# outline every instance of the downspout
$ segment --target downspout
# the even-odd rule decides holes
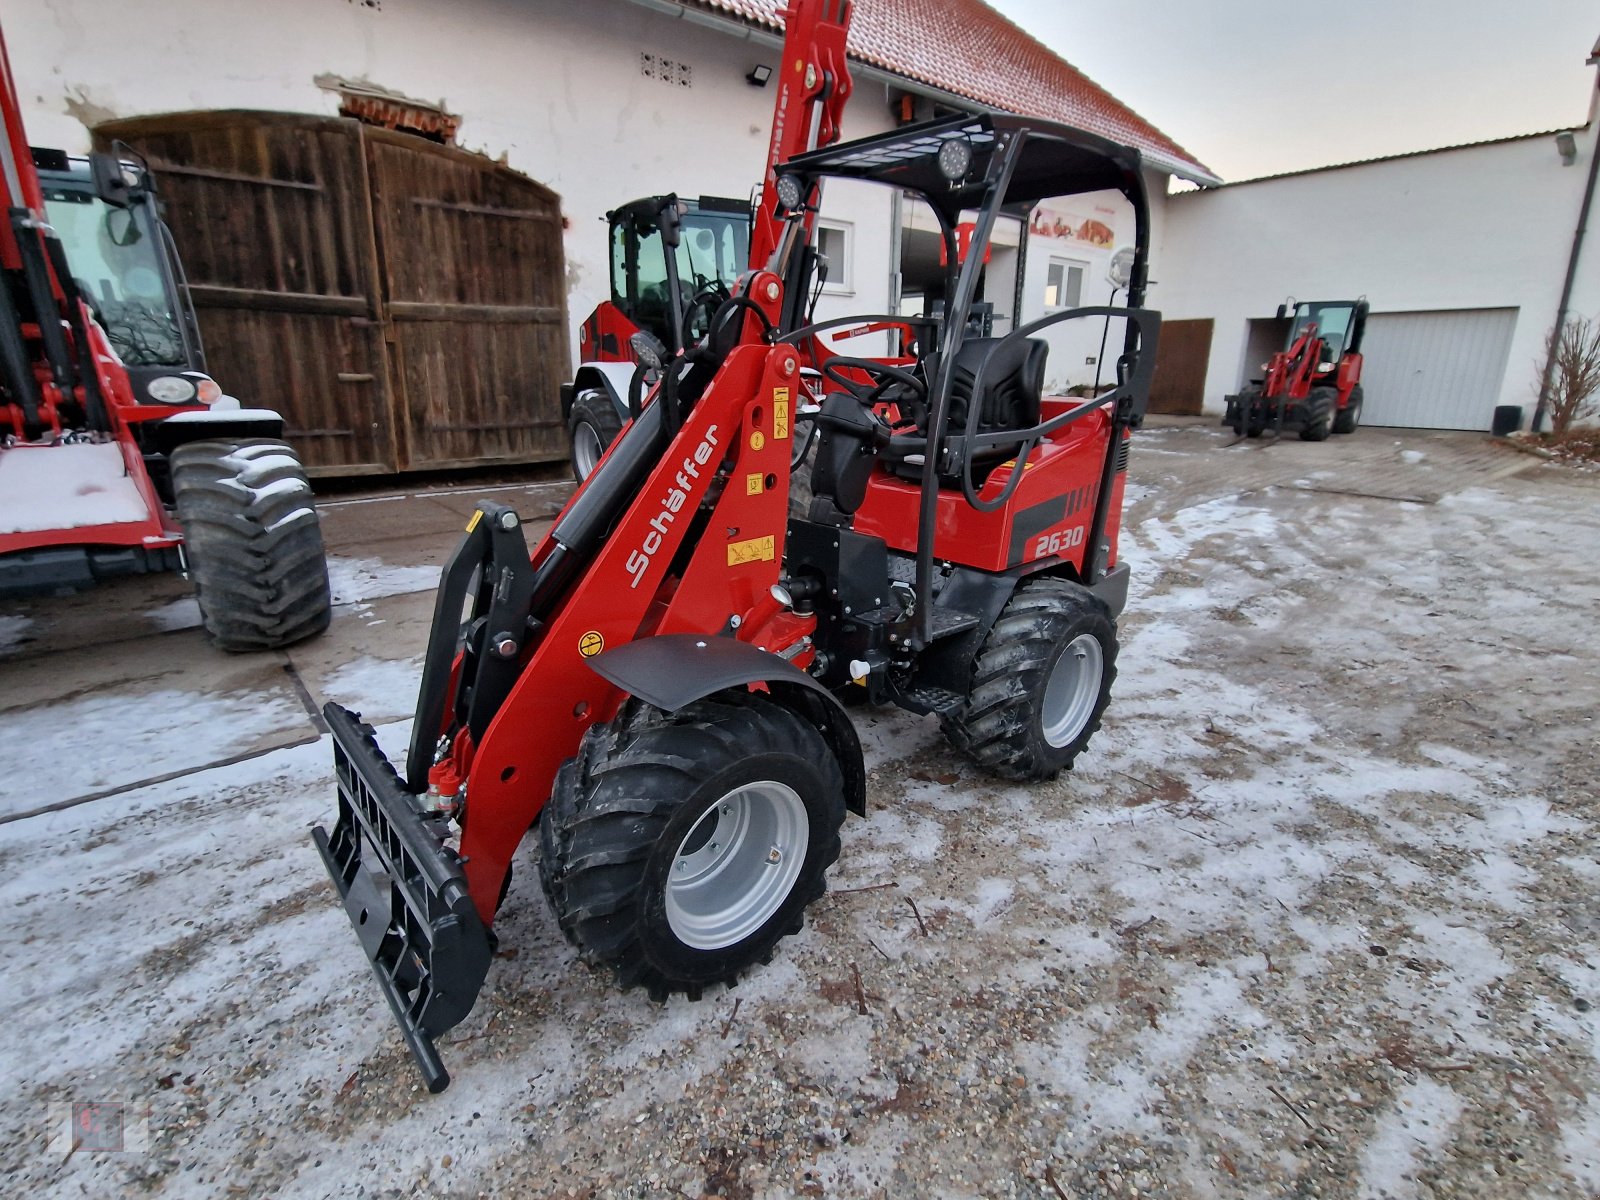
[[[1590,161],[1586,184],[1574,235],[1548,353],[1542,374],[1538,399],[1530,430],[1536,434],[1542,431],[1561,334],[1564,328],[1586,232],[1587,222],[1596,188],[1597,174],[1600,170],[1600,130],[1596,121],[1596,103],[1592,102],[1588,128],[1591,134]],[[1589,65],[1600,65],[1600,43],[1588,60]],[[1596,98],[1600,101],[1600,81],[1596,82]]]

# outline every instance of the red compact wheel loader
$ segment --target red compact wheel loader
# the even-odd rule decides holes
[[[1259,437],[1270,429],[1276,437],[1286,430],[1297,431],[1304,441],[1323,441],[1332,433],[1349,434],[1358,427],[1364,396],[1360,381],[1363,362],[1360,348],[1370,307],[1364,298],[1354,301],[1285,303],[1278,308],[1278,320],[1291,320],[1285,348],[1263,365],[1264,378],[1251,383],[1237,395],[1228,395],[1223,423],[1241,437]]]
[[[0,236],[0,580],[0,596],[81,589],[111,576],[186,568],[194,582],[205,628],[223,649],[240,651],[284,646],[321,631],[329,623],[330,597],[320,526],[300,460],[281,438],[283,420],[272,411],[242,408],[206,374],[198,328],[149,172],[141,163],[102,153],[83,158],[28,147],[10,69],[0,40],[4,130],[0,158],[6,217]]]
[[[1112,683],[1129,570],[1116,549],[1131,430],[1144,420],[1160,317],[1145,307],[1149,215],[1137,151],[1037,119],[992,115],[948,118],[802,154],[783,163],[767,200],[780,233],[764,269],[748,273],[712,316],[706,337],[663,362],[657,391],[584,481],[544,538],[529,550],[516,512],[484,501],[442,575],[408,754],[397,772],[358,715],[331,703],[338,819],[313,837],[402,1034],[432,1091],[449,1083],[434,1040],[469,1013],[493,960],[494,924],[520,845],[536,827],[541,883],[561,929],[587,960],[659,999],[731,983],[801,925],[805,908],[822,894],[846,812],[865,813],[865,774],[859,741],[837,692],[859,687],[873,700],[939,716],[949,741],[999,777],[1043,780],[1070,766],[1099,726]],[[1091,307],[1049,314],[999,338],[978,338],[957,323],[929,332],[909,367],[837,356],[827,361],[807,516],[786,516],[803,343],[835,327],[898,317],[858,316],[806,326],[814,214],[826,178],[865,180],[916,194],[939,216],[947,246],[946,311],[969,311],[985,255],[956,253],[956,227],[973,212],[977,248],[988,246],[997,217],[1057,196],[1115,189],[1132,205],[1138,234],[1127,308]],[[1112,317],[1124,323],[1115,390],[1087,401],[1044,397],[1045,329],[1065,320]]]

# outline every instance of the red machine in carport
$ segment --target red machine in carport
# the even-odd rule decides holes
[[[1241,437],[1259,437],[1266,432],[1298,431],[1303,440],[1322,441],[1332,433],[1349,434],[1358,427],[1365,396],[1360,381],[1364,361],[1360,350],[1370,306],[1364,298],[1355,301],[1307,302],[1279,305],[1277,317],[1285,321],[1292,315],[1285,347],[1263,365],[1264,378],[1248,385],[1238,394],[1227,397],[1223,423]]]
[[[859,742],[836,691],[862,687],[870,698],[938,716],[950,741],[990,772],[1017,780],[1045,779],[1070,766],[1098,728],[1115,673],[1116,629],[1129,574],[1116,549],[1130,432],[1143,421],[1160,316],[1144,308],[1149,220],[1139,153],[1059,125],[998,115],[950,118],[802,154],[784,163],[763,204],[780,231],[771,256],[713,313],[706,338],[663,362],[660,385],[530,553],[514,510],[483,502],[443,574],[402,778],[357,715],[332,703],[323,709],[335,744],[338,821],[313,836],[383,993],[431,1091],[449,1082],[433,1040],[469,1013],[493,960],[493,926],[523,837],[538,826],[540,880],[561,928],[586,961],[659,998],[732,982],[798,927],[838,854],[844,813],[865,811],[865,774]],[[807,326],[816,199],[826,177],[872,182],[915,195],[937,215],[947,247],[946,311],[969,311],[997,217],[1053,197],[1116,189],[1132,205],[1137,229],[1128,307],[1059,311],[998,338],[975,337],[959,322],[922,341],[912,365],[837,357],[827,361],[807,516],[788,519],[792,444],[805,344],[831,329],[897,319],[873,313]],[[1082,401],[1042,397],[1048,326],[1110,316],[1126,323],[1114,391]],[[974,253],[956,254],[956,226],[975,212]]]
[[[749,203],[707,196],[692,201],[664,194],[633,201],[607,214],[611,254],[611,299],[600,304],[580,328],[580,365],[571,384],[562,385],[562,413],[570,434],[575,478],[584,479],[639,405],[642,380],[634,379],[638,360],[635,338],[643,332],[665,354],[678,352],[698,338],[711,311],[727,297],[740,274],[766,265],[781,232],[767,200],[757,205],[753,222]],[[840,135],[840,119],[852,86],[846,62],[846,41],[853,8],[844,0],[791,0],[784,12],[784,43],[773,78],[776,90],[762,193],[769,198],[776,165],[792,156],[834,143]],[[674,245],[668,246],[662,232],[662,208],[668,204],[678,207]]]
[[[103,153],[83,159],[27,146],[9,62],[0,38],[0,100],[4,121],[0,168],[6,217],[0,232],[0,595],[86,588],[104,577],[188,567],[208,632],[226,650],[247,650],[285,645],[318,632],[329,622],[329,590],[318,519],[299,459],[278,437],[283,420],[271,411],[241,409],[203,370],[197,328],[146,169]],[[53,223],[59,222],[77,239],[67,246]]]

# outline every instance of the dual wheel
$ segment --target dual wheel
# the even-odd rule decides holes
[[[563,766],[539,821],[541,883],[562,930],[588,963],[613,969],[624,987],[642,986],[657,1000],[677,991],[696,999],[708,984],[734,984],[746,967],[768,960],[779,940],[801,928],[805,908],[825,892],[825,873],[839,856],[845,781],[832,749],[812,723],[765,695],[730,690],[669,714],[638,706],[587,732],[577,755]],[[1085,588],[1061,579],[1036,579],[1020,586],[990,631],[975,661],[970,693],[961,708],[943,722],[950,740],[995,774],[1014,780],[1044,780],[1071,766],[1100,723],[1115,673],[1116,631],[1106,606]]]

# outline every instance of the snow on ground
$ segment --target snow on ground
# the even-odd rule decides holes
[[[17,615],[0,615],[0,657],[17,649],[26,641],[29,629],[34,623],[31,618]]]
[[[1573,547],[1600,542],[1593,498],[1507,482],[1427,506],[1275,489],[1167,507],[1148,494],[1122,545],[1135,577],[1107,722],[1071,775],[1037,787],[999,784],[944,747],[936,721],[889,710],[853,709],[869,768],[869,816],[846,823],[842,857],[805,928],[734,992],[658,1007],[579,967],[546,909],[526,853],[497,926],[503,948],[475,1012],[441,1047],[455,1082],[440,1098],[422,1093],[306,834],[332,811],[326,740],[0,828],[0,899],[7,907],[1,1110],[24,1134],[0,1147],[0,1169],[19,1191],[178,1196],[404,1194],[1129,1196],[1567,1196],[1600,1186],[1600,1057],[1595,774],[1598,581]],[[122,1158],[81,1153],[65,1165],[39,1152],[44,1105],[66,1099],[127,1098],[151,1105],[152,1153]],[[357,706],[415,684],[416,662],[356,662],[334,670],[325,689]],[[379,729],[391,755],[406,746],[404,722]],[[195,713],[200,728],[246,718]]]
[[[8,784],[0,796],[0,817],[29,811],[75,797],[207,764],[251,750],[262,735],[305,725],[305,713],[299,701],[286,689],[265,695],[258,689],[209,694],[186,691],[170,680],[152,689],[146,681],[134,681],[44,706],[34,705],[9,712],[0,707],[6,742]]]
[[[437,566],[395,565],[378,558],[329,555],[328,566],[333,604],[346,604],[413,592],[431,590],[438,586],[440,571]]]
[[[197,600],[191,595],[178,597],[160,606],[145,610],[142,615],[153,623],[158,630],[164,632],[201,627],[202,619]]]

